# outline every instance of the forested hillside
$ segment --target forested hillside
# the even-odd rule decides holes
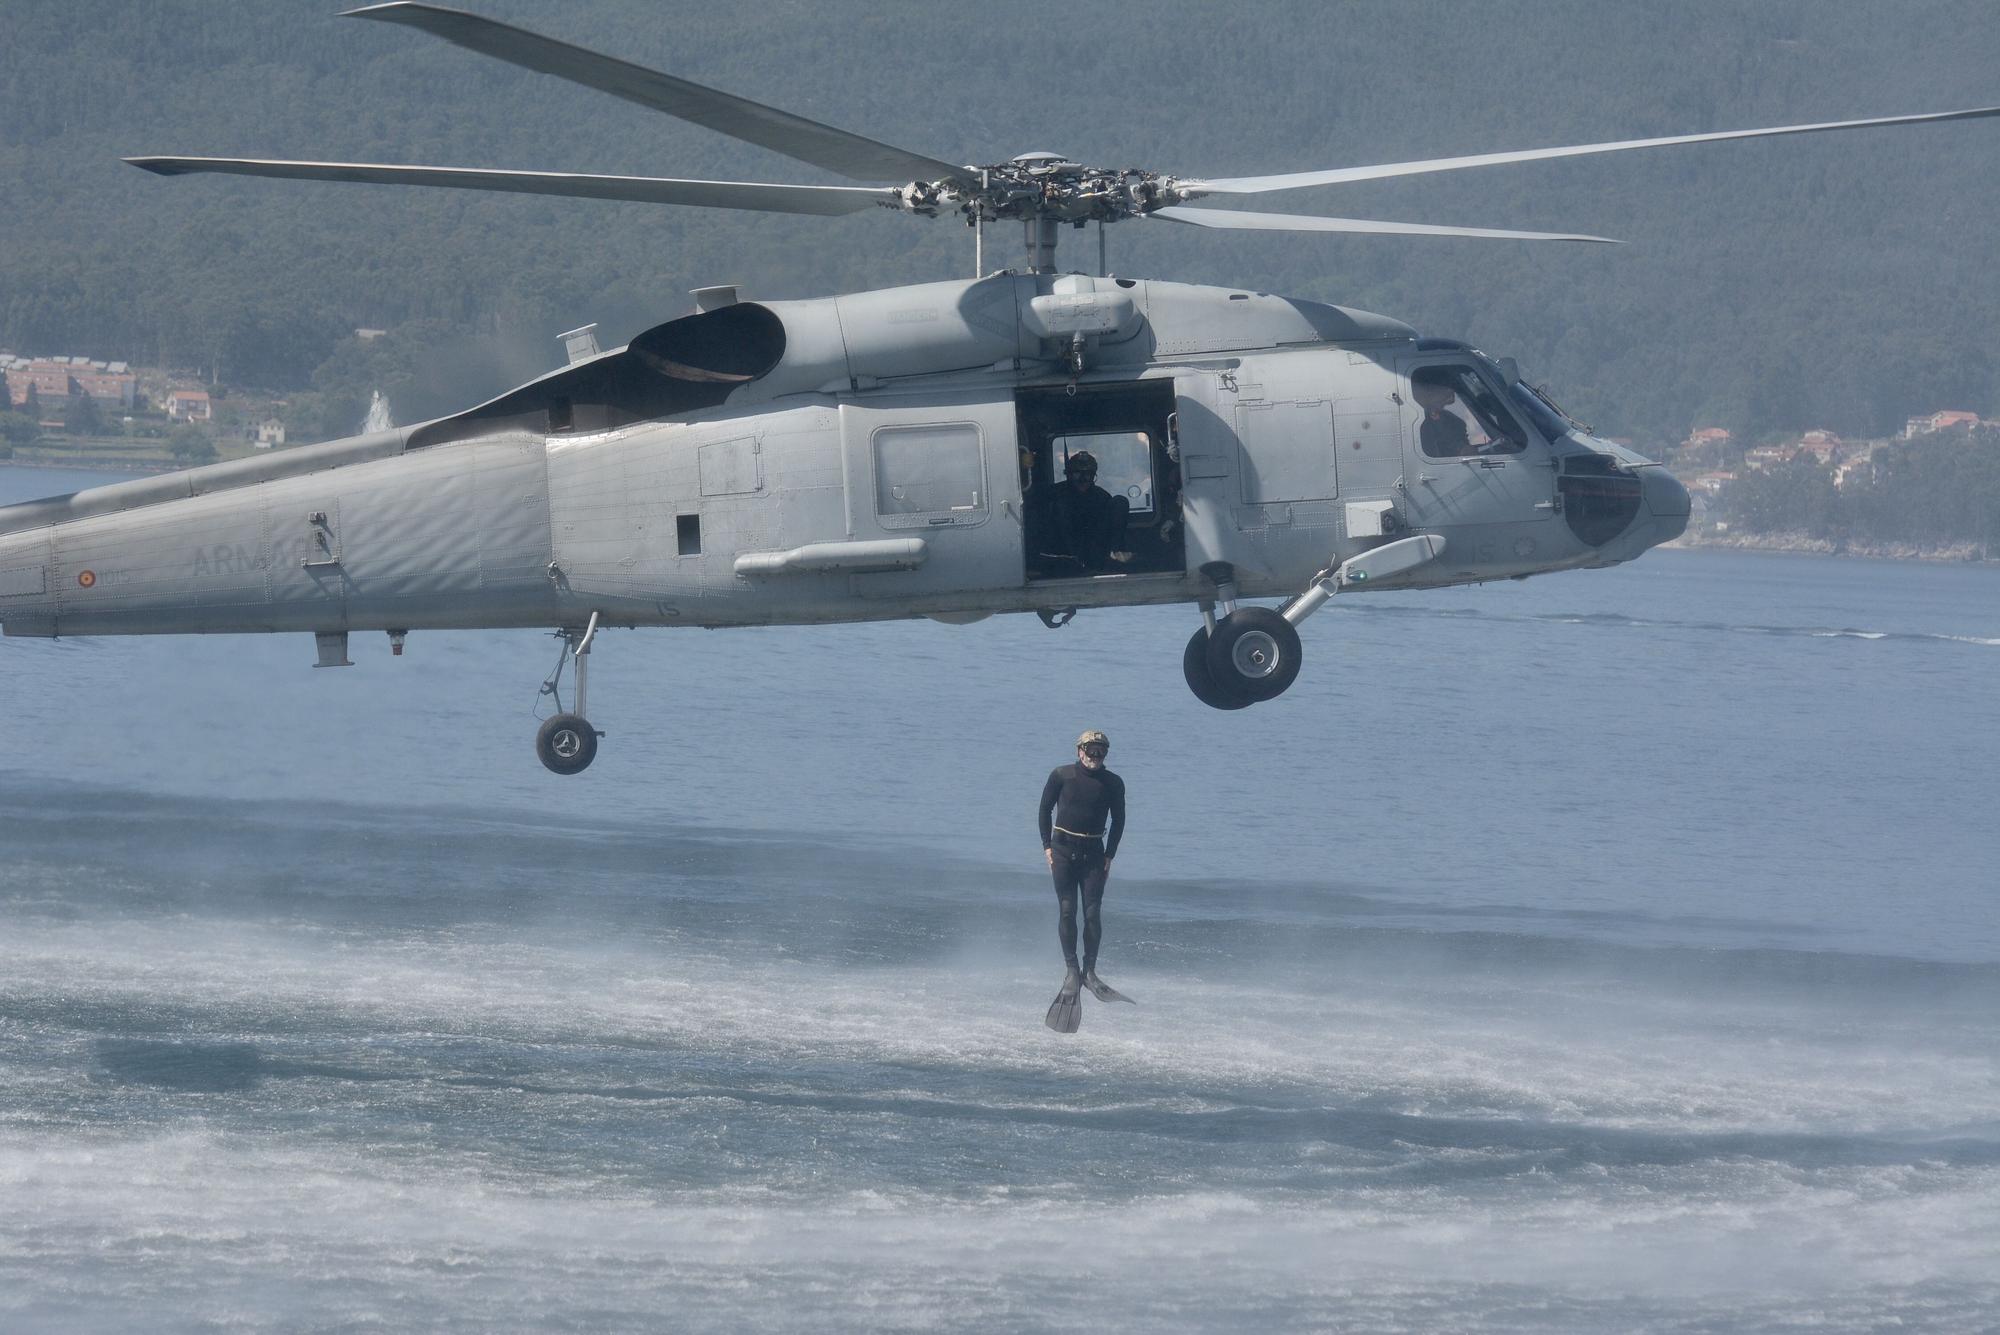
[[[737,281],[752,295],[788,298],[969,273],[972,241],[963,227],[883,214],[825,220],[442,191],[142,174],[117,159],[143,153],[231,154],[837,183],[792,161],[391,25],[335,17],[337,3],[8,0],[0,35],[0,347],[202,367],[225,383],[325,392],[332,422],[372,383],[388,386],[401,421],[457,408],[559,361],[555,333],[595,319],[609,344],[686,309],[689,287]],[[1690,3],[1210,3],[1205,0],[850,3],[460,0],[465,6],[952,161],[989,162],[1034,149],[1191,175],[1239,175],[1567,143],[2000,104],[2000,6],[1983,0]],[[1598,429],[1656,443],[1714,423],[1745,437],[1822,425],[1849,436],[1885,435],[1912,414],[1948,407],[2000,415],[2000,120],[1618,155],[1266,196],[1252,207],[1621,236],[1621,247],[1395,238],[1250,237],[1134,222],[1112,231],[1114,270],[1247,286],[1364,306],[1513,355]],[[1078,233],[1062,253],[1070,265],[1095,264],[1095,246]],[[350,336],[357,325],[392,331],[364,348]]]

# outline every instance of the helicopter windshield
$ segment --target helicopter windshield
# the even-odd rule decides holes
[[[1550,441],[1559,440],[1572,429],[1572,423],[1539,392],[1517,377],[1508,386],[1510,396],[1517,409]]]

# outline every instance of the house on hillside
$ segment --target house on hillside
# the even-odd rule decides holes
[[[1745,457],[1745,463],[1750,469],[1762,470],[1788,462],[1795,456],[1796,447],[1788,445],[1773,444],[1754,447],[1748,451]]]
[[[45,408],[58,407],[66,403],[72,393],[71,367],[67,358],[36,358],[23,363],[17,359],[16,368],[6,372],[10,406],[18,407],[26,404],[32,391],[37,402]]]
[[[0,364],[6,379],[8,408],[25,406],[31,386],[38,404],[54,407],[63,405],[73,398],[87,396],[107,407],[130,410],[136,401],[137,378],[126,364],[66,356],[49,358],[6,358]]]
[[[1726,429],[1715,427],[1696,428],[1684,443],[1683,448],[1696,448],[1704,446],[1726,446],[1732,439],[1731,433]]]
[[[1970,412],[1950,410],[1937,412],[1926,416],[1908,419],[1903,434],[1905,439],[1960,427],[1975,428],[1981,424],[1978,415]]]
[[[199,421],[204,422],[212,420],[212,407],[209,396],[206,391],[195,389],[174,389],[168,392],[164,406],[168,419],[192,422]]]
[[[1836,461],[1843,451],[1844,443],[1839,435],[1829,430],[1816,429],[1805,432],[1797,448],[1801,452],[1811,453],[1821,464],[1830,464]]]
[[[1875,481],[1875,467],[1872,455],[1868,452],[1861,452],[1845,460],[1838,465],[1834,474],[1834,483],[1837,488],[1844,488],[1852,481],[1857,479],[1865,484]]]
[[[78,392],[87,395],[105,406],[130,411],[136,403],[137,377],[124,362],[92,362],[88,367],[74,367],[71,379]]]
[[[286,429],[282,420],[272,417],[258,422],[254,429],[254,443],[257,448],[266,449],[284,446],[286,439]]]

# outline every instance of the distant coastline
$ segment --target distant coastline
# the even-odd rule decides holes
[[[180,465],[150,459],[80,458],[63,457],[53,458],[21,458],[18,451],[12,458],[0,458],[0,467],[43,469],[53,471],[78,471],[155,474],[180,470]]]
[[[1798,532],[1782,533],[1717,533],[1692,531],[1662,547],[1666,549],[1721,549],[1938,563],[2000,565],[2000,558],[1983,552],[1980,544],[1968,542],[1935,546],[1913,543],[1889,543],[1858,541],[1839,541]]]

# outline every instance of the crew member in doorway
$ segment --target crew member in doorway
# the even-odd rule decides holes
[[[1129,502],[1096,485],[1098,462],[1090,452],[1081,450],[1069,455],[1064,467],[1065,481],[1050,500],[1049,537],[1052,546],[1089,572],[1104,571],[1115,558],[1129,558],[1124,551]]]
[[[1100,908],[1107,877],[1121,839],[1125,822],[1125,784],[1105,763],[1109,743],[1103,731],[1090,730],[1078,737],[1076,763],[1055,768],[1045,784],[1039,808],[1039,826],[1058,901],[1058,928],[1067,974],[1050,1013],[1049,1025],[1063,1032],[1075,1032],[1078,987],[1088,987],[1101,1001],[1128,1000],[1097,978],[1095,967],[1101,939]],[[1079,964],[1077,916],[1080,908],[1082,923],[1082,956]]]

